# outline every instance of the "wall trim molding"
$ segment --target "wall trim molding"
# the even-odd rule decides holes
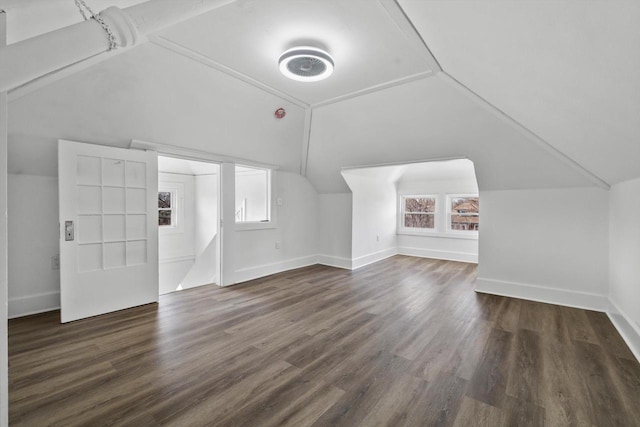
[[[609,305],[606,312],[609,318],[624,340],[638,361],[640,363],[640,329],[620,307],[615,302],[612,298],[609,298]]]
[[[348,258],[341,257],[328,255],[317,255],[317,263],[319,264],[343,269],[352,270],[352,260]]]
[[[158,260],[160,264],[175,263],[180,262],[191,261],[195,261],[196,256],[194,255],[196,254],[186,254],[188,255],[183,255],[179,256],[169,257]]]
[[[436,250],[419,248],[409,247],[398,247],[398,254],[403,255],[416,257],[436,259],[454,261],[478,264],[478,255],[473,253],[465,252]]]
[[[352,259],[351,269],[355,270],[365,266],[382,260],[398,254],[398,247],[389,248]]]
[[[542,286],[477,277],[475,292],[511,297],[545,303],[546,303],[590,310],[605,312],[609,304],[608,297],[604,295]]]
[[[317,264],[317,255],[310,255],[303,257],[295,258],[267,264],[236,270],[234,276],[234,284],[240,283],[270,275],[290,270]]]
[[[11,298],[8,301],[8,318],[10,319],[57,310],[60,309],[60,292],[52,292],[42,293],[26,296]]]

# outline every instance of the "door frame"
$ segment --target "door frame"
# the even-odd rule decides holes
[[[220,164],[219,195],[219,249],[220,266],[219,275],[219,286],[223,287],[232,285],[236,283],[235,251],[235,234],[236,229],[235,218],[235,164],[265,168],[276,171],[281,168],[276,165],[254,161],[236,157],[222,155],[212,152],[181,147],[173,145],[156,143],[133,139],[129,148],[156,151],[158,155]]]
[[[222,192],[223,185],[222,184],[222,171],[223,165],[220,161],[196,157],[192,155],[187,155],[172,153],[167,153],[153,149],[158,152],[158,157],[169,157],[184,160],[188,160],[197,162],[214,164],[218,165],[217,196],[217,226],[216,269],[218,276],[218,283],[215,284],[222,287],[224,267],[223,262],[223,236],[222,205],[223,201]]]

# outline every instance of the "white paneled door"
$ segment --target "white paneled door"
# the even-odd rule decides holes
[[[60,261],[61,295],[61,319],[62,323],[158,301],[158,264],[157,153],[124,149],[60,140],[58,153],[59,177]]]

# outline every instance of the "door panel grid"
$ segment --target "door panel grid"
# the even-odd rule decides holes
[[[123,268],[136,265],[145,265],[148,261],[147,239],[148,221],[146,209],[147,188],[146,183],[146,163],[108,157],[77,155],[77,174],[76,191],[78,215],[77,235],[78,241],[78,272]]]

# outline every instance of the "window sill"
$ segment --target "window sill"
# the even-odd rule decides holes
[[[277,225],[274,221],[267,222],[235,222],[235,231],[249,231],[254,230],[273,229],[277,229]]]
[[[398,235],[407,235],[423,237],[446,238],[460,239],[473,240],[478,240],[478,233],[468,233],[470,234],[462,233],[445,232],[429,231],[420,231],[403,229],[399,229],[397,232]]]

